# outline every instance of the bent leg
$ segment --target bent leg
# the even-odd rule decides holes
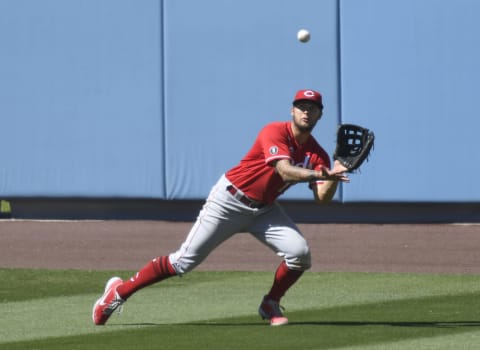
[[[277,202],[272,209],[257,219],[251,229],[252,234],[263,243],[270,247],[275,253],[284,259],[277,268],[271,288],[265,298],[277,302],[282,298],[290,287],[297,282],[305,270],[311,268],[311,259],[310,250],[307,242],[297,227],[283,210]]]
[[[256,238],[269,247],[278,255],[283,258],[287,267],[292,270],[301,271],[308,270],[311,266],[311,258],[310,249],[306,240],[298,228],[288,215],[284,211],[277,202],[271,209],[271,210],[257,217],[254,223],[249,230]]]

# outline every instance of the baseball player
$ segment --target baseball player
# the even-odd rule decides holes
[[[118,308],[134,293],[140,289],[176,275],[181,275],[190,271],[198,265],[218,246],[233,235],[240,232],[249,232],[283,259],[276,271],[271,288],[261,301],[258,311],[261,317],[269,321],[272,326],[287,325],[288,319],[283,315],[279,302],[287,291],[311,265],[311,259],[309,247],[301,232],[280,206],[276,199],[293,184],[304,182],[311,188],[315,200],[322,203],[330,201],[334,195],[339,182],[348,182],[349,178],[345,174],[346,168],[336,160],[331,168],[330,157],[310,134],[322,115],[323,107],[321,94],[313,90],[301,90],[296,93],[291,110],[292,119],[288,121],[270,123],[261,130],[252,147],[239,164],[223,174],[214,186],[187,237],[178,250],[168,255],[158,257],[149,262],[127,281],[115,276],[107,282],[104,293],[94,304],[92,315],[95,325],[104,325],[112,313]]]

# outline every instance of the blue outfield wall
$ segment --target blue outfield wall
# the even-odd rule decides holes
[[[480,75],[480,40],[478,35],[480,28],[480,2],[475,0],[442,1],[438,0],[341,0],[341,42],[342,120],[350,122],[358,122],[370,125],[377,133],[377,146],[371,162],[364,170],[360,181],[354,181],[344,192],[344,201],[413,201],[480,202],[480,188],[476,176],[480,168],[474,153],[480,122],[477,104]]]
[[[155,0],[129,1],[107,0],[98,1],[28,0],[0,0],[0,140],[2,157],[0,168],[0,197],[44,196],[49,197],[78,196],[142,196],[165,197],[163,160],[164,150],[161,138],[164,133],[162,110],[162,55],[158,45],[162,41],[161,5]]]
[[[289,0],[242,1],[226,0],[82,0],[2,0],[0,4],[0,140],[2,155],[0,166],[0,198],[44,197],[53,198],[138,198],[187,200],[204,198],[217,178],[247,152],[260,128],[272,120],[288,120],[292,97],[296,90],[306,87],[323,91],[326,112],[313,133],[329,153],[334,151],[336,125],[341,122],[359,123],[373,129],[377,136],[375,149],[370,161],[336,196],[336,200],[346,202],[480,202],[480,188],[474,178],[480,167],[471,154],[480,124],[475,106],[480,60],[479,29],[480,2],[473,0],[444,1],[440,0],[304,0],[301,11],[296,2]],[[301,183],[292,189],[282,198],[296,200],[311,199],[311,192]],[[310,29],[313,37],[308,44],[298,43],[295,33],[302,28]]]

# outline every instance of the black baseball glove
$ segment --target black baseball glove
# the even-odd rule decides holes
[[[333,155],[334,159],[339,161],[342,165],[346,167],[348,172],[353,172],[360,167],[363,162],[367,159],[374,144],[375,137],[373,132],[366,128],[352,124],[341,124],[337,131],[337,142],[335,151]]]

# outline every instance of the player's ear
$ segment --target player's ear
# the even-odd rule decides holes
[[[294,115],[294,107],[292,107],[290,113],[293,118]]]

